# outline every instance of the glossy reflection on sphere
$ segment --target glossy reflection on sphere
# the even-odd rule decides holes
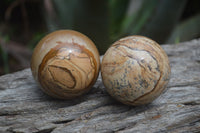
[[[103,82],[109,94],[116,99],[125,104],[132,105],[140,105],[147,104],[151,102],[156,98],[163,92],[167,85],[170,77],[170,67],[168,57],[163,49],[154,41],[148,38],[141,36],[129,36],[124,38],[123,38],[116,42],[108,49],[103,58],[101,66],[101,71]]]
[[[33,76],[40,85],[42,90],[49,95],[56,98],[65,99],[70,99],[83,94],[87,92],[92,86],[95,82],[98,76],[100,63],[99,58],[99,53],[93,42],[89,38],[82,34],[78,32],[70,30],[60,30],[49,34],[42,39],[37,45],[34,50],[32,57],[31,64],[31,68]]]

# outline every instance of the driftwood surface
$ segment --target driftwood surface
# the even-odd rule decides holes
[[[108,95],[102,83],[100,75],[92,90],[88,94],[73,100],[59,100],[51,98],[43,93],[33,79],[29,68],[12,74],[8,74],[0,77],[0,132],[7,133],[30,133],[32,132],[37,133],[82,132],[125,132],[129,133],[142,132],[200,132],[200,39],[174,45],[161,45],[167,53],[169,57],[172,71],[171,78],[166,91],[157,99],[153,103],[144,106],[134,107],[124,105],[116,101]]]

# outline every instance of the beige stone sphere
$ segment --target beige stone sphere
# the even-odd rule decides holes
[[[37,45],[34,50],[31,61],[31,68],[34,79],[38,82],[44,92],[53,97],[61,99],[70,99],[81,95],[89,91],[94,84],[98,76],[100,64],[100,60],[99,53],[94,43],[86,36],[76,31],[70,30],[59,30],[49,34],[42,39]]]
[[[117,41],[108,49],[103,58],[101,66],[101,73],[104,85],[109,94],[114,98],[121,102],[125,104],[132,105],[142,105],[150,103],[160,95],[164,91],[167,86],[168,82],[170,78],[170,66],[169,62],[168,57],[163,49],[154,41],[146,37],[140,36],[129,36],[121,39]]]

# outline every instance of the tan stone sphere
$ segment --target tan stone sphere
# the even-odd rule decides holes
[[[99,73],[100,61],[99,53],[94,43],[87,37],[81,33],[71,30],[59,30],[49,34],[42,39],[37,45],[34,50],[31,61],[31,68],[34,79],[40,84],[42,90],[49,95],[56,98],[63,99],[70,99],[81,95],[89,91],[94,84],[97,78]]]
[[[117,41],[108,49],[103,58],[101,66],[101,71],[103,82],[109,94],[116,99],[121,102],[125,104],[132,105],[142,105],[150,103],[155,99],[163,92],[167,85],[170,77],[170,66],[169,62],[168,57],[163,49],[154,41],[148,38],[141,36],[128,36]]]

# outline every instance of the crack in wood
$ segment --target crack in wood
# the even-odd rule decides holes
[[[196,105],[200,105],[200,103],[194,102],[196,101],[190,101],[192,102],[181,103],[184,105],[191,105],[192,106]]]
[[[12,117],[13,115],[13,117],[20,114],[21,113],[1,113],[0,111],[0,117],[7,116]]]
[[[70,119],[72,120],[63,120],[51,122],[54,124],[66,124],[73,121],[75,119]]]
[[[42,130],[35,132],[36,133],[50,133],[56,128],[54,127],[52,128],[50,128]]]

